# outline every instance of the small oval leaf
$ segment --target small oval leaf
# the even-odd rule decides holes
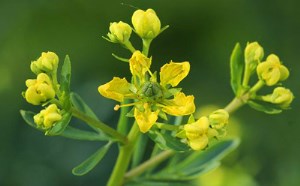
[[[272,105],[267,103],[262,104],[252,101],[248,101],[247,104],[254,109],[258,111],[259,111],[269,114],[278,114],[282,112],[282,109],[276,108],[273,106],[272,108]]]
[[[240,89],[241,89],[242,85],[242,79],[244,67],[244,63],[242,53],[243,55],[241,47],[239,43],[236,43],[236,44],[232,52],[230,59],[230,63],[231,81],[231,86],[236,96],[237,94],[237,97]]]
[[[105,155],[109,149],[112,143],[111,141],[104,146],[102,147],[93,154],[79,165],[72,169],[72,173],[77,176],[81,176],[86,174],[92,170],[102,159]]]

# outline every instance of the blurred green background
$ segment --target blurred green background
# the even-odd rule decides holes
[[[279,115],[267,115],[253,110],[246,106],[234,114],[229,136],[240,136],[242,141],[238,149],[224,160],[223,166],[214,172],[203,177],[200,181],[205,186],[229,185],[300,186],[300,161],[299,134],[300,128],[299,105],[300,49],[300,1],[292,0],[275,0],[271,1],[253,0],[228,0],[224,1],[210,0],[132,0],[128,1],[54,0],[0,0],[0,78],[1,119],[0,138],[0,185],[19,186],[88,185],[104,185],[112,168],[112,164],[116,155],[116,148],[112,149],[102,164],[86,176],[76,177],[71,174],[71,169],[82,161],[99,147],[99,143],[75,141],[58,137],[47,137],[30,127],[20,118],[19,109],[36,110],[24,101],[20,93],[26,88],[24,80],[35,77],[29,70],[30,62],[38,57],[42,51],[55,51],[62,59],[69,53],[72,63],[72,89],[81,95],[106,123],[114,119],[117,113],[112,110],[114,102],[102,98],[97,91],[98,85],[106,82],[114,76],[129,76],[128,65],[118,61],[111,56],[112,52],[128,58],[130,53],[100,38],[106,34],[110,22],[122,20],[129,23],[134,8],[120,3],[125,3],[144,9],[151,8],[155,9],[163,24],[171,26],[154,41],[150,53],[153,57],[153,68],[157,69],[169,60],[180,61],[187,60],[191,62],[191,73],[181,84],[187,94],[195,94],[198,107],[204,107],[209,104],[221,107],[225,106],[233,97],[229,82],[229,56],[236,42],[240,42],[244,47],[247,41],[257,41],[265,48],[265,54],[276,53],[290,70],[292,76],[283,84],[294,91],[296,98],[291,109]],[[135,38],[135,46],[141,45]]]

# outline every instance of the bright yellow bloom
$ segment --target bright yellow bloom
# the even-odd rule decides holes
[[[160,82],[162,86],[169,84],[173,87],[177,86],[179,83],[181,81],[187,76],[190,70],[190,66],[189,62],[184,62],[176,63],[171,61],[169,64],[166,64],[161,68],[160,73]]]
[[[112,42],[116,43],[118,42],[123,43],[129,40],[129,39],[131,35],[132,29],[128,24],[121,21],[119,23],[115,22],[111,23],[109,28],[110,32],[107,35]]]
[[[137,76],[141,82],[144,82],[145,80],[145,75],[147,71],[149,71],[151,64],[151,58],[148,58],[139,51],[135,51],[132,56],[129,60],[129,62],[130,70],[133,76]]]
[[[53,88],[51,80],[48,75],[44,73],[40,73],[39,75],[38,73],[37,79],[30,79],[26,80],[26,86],[28,87],[25,93],[25,97],[26,101],[34,105],[38,105],[41,104],[41,103],[54,98],[55,96],[55,91]]]
[[[121,102],[123,102],[125,96],[131,93],[129,89],[130,87],[130,85],[124,77],[123,79],[116,77],[114,77],[111,81],[105,84],[98,87],[98,90],[101,95],[107,98],[115,100]]]
[[[38,60],[31,62],[31,66],[30,67],[33,73],[37,74],[45,72],[47,73],[48,72],[55,71],[57,69],[59,60],[58,56],[55,53],[51,52],[43,52],[41,56],[38,59]]]
[[[283,87],[278,87],[274,89],[273,93],[262,97],[263,100],[271,103],[276,104],[283,109],[289,108],[292,101],[293,101],[294,97],[293,93],[290,90]]]
[[[209,115],[209,121],[212,128],[217,129],[221,129],[225,127],[228,123],[229,117],[229,115],[227,111],[223,109],[219,109],[215,111]]]
[[[209,139],[207,133],[208,135],[209,127],[209,121],[207,117],[202,117],[193,123],[184,125],[184,131],[186,132],[186,136],[188,140],[188,143],[193,150],[199,150],[203,149],[208,145]]]
[[[40,127],[45,128],[43,129],[48,129],[52,127],[56,122],[61,120],[62,118],[60,111],[55,104],[51,104],[45,109],[41,110],[41,112],[34,116],[34,122]]]
[[[98,90],[102,96],[121,102],[125,99],[133,99],[133,103],[122,105],[118,105],[113,109],[117,110],[121,107],[128,106],[135,106],[134,111],[134,116],[142,132],[144,133],[148,131],[156,121],[160,112],[164,112],[171,115],[179,116],[192,114],[195,110],[194,100],[194,96],[187,96],[183,93],[179,92],[181,89],[172,88],[168,85],[176,86],[188,74],[190,66],[188,62],[178,63],[171,63],[164,66],[161,70],[160,75],[162,79],[162,82],[157,82],[156,73],[152,73],[150,70],[151,62],[151,58],[148,58],[139,51],[135,51],[129,61],[130,70],[133,76],[131,85],[125,79],[121,79],[116,77],[111,81],[103,85],[99,86]]]
[[[137,108],[134,109],[134,116],[139,127],[141,132],[145,133],[151,128],[158,118],[158,112],[160,111],[156,110],[155,112],[152,112],[150,107],[148,103],[144,103],[143,108],[145,110],[141,111]]]
[[[187,96],[184,93],[180,92],[174,96],[174,99],[168,100],[165,101],[166,105],[166,106],[162,108],[163,111],[171,115],[178,116],[187,115],[191,114],[195,112],[194,98],[195,97],[191,95]]]
[[[132,23],[136,32],[141,38],[148,39],[153,39],[159,34],[161,29],[161,25],[160,21],[155,12],[153,9],[149,9],[145,11],[141,10],[136,10],[132,16]]]
[[[259,79],[263,80],[266,84],[266,85],[271,86],[276,84],[280,81],[282,81],[288,78],[289,74],[289,72],[287,68],[283,65],[281,63],[279,59],[276,55],[272,54],[268,56],[266,61],[261,63],[257,66],[257,73],[259,77]]]

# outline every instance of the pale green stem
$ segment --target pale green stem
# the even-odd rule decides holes
[[[250,95],[251,93],[255,93],[265,85],[265,83],[261,80],[259,80],[249,91]]]
[[[136,140],[138,137],[140,133],[137,123],[134,123],[128,135],[128,143],[120,147],[120,151],[115,165],[112,173],[107,185],[110,186],[119,186],[123,185],[124,177],[126,171],[127,171],[131,158],[134,148]]]
[[[123,144],[127,144],[128,142],[126,137],[114,129],[105,124],[104,123],[89,116],[74,108],[72,108],[71,111],[73,116],[83,121],[92,127],[98,128],[99,129],[105,133],[111,136],[121,143]]]
[[[130,41],[126,41],[128,42],[124,42],[123,44],[125,48],[126,48],[133,53],[137,50],[133,47],[133,46]]]
[[[128,180],[132,179],[134,177],[138,176],[144,172],[148,169],[162,162],[174,154],[175,154],[175,152],[171,150],[168,150],[164,151],[152,158],[144,162],[144,163],[137,167],[131,170],[125,174],[125,179]]]
[[[236,97],[223,109],[225,110],[229,113],[232,113],[241,107],[246,103],[245,100],[244,100],[241,98]]]
[[[143,49],[142,53],[146,56],[148,56],[149,51],[151,42],[152,42],[152,39],[142,39],[143,43]]]

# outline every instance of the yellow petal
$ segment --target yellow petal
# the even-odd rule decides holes
[[[171,115],[178,116],[184,115],[188,115],[194,113],[195,111],[194,96],[191,95],[187,96],[184,93],[180,92],[174,96],[174,99],[165,101],[166,106],[162,109],[163,111]]]
[[[134,112],[134,116],[139,127],[141,132],[145,133],[151,128],[158,118],[158,110],[154,112],[153,113],[146,102],[144,105],[144,110],[142,113],[139,109],[135,108]]]
[[[209,125],[209,121],[207,117],[201,117],[201,118],[196,121],[196,122],[189,124],[184,125],[184,129],[186,133],[186,135],[189,140],[194,139],[196,139],[205,134],[208,132]]]
[[[208,144],[209,141],[207,136],[206,135],[202,135],[202,136],[196,139],[190,140],[189,139],[189,144],[192,149],[195,150],[201,150],[205,148]]]
[[[115,100],[121,102],[123,102],[124,98],[126,95],[131,93],[129,89],[130,87],[130,85],[125,78],[122,79],[118,77],[114,77],[111,81],[105,84],[98,87],[98,90],[101,95],[107,98]]]
[[[160,81],[162,86],[169,84],[173,86],[173,87],[178,85],[180,81],[182,81],[188,74],[190,70],[190,66],[189,62],[185,62],[177,63],[171,61],[169,64],[166,64],[161,68],[160,73]]]
[[[145,77],[146,72],[150,69],[151,63],[151,58],[148,58],[139,51],[135,51],[132,56],[129,60],[130,70],[133,76],[136,76],[141,80],[139,81],[143,81]]]

